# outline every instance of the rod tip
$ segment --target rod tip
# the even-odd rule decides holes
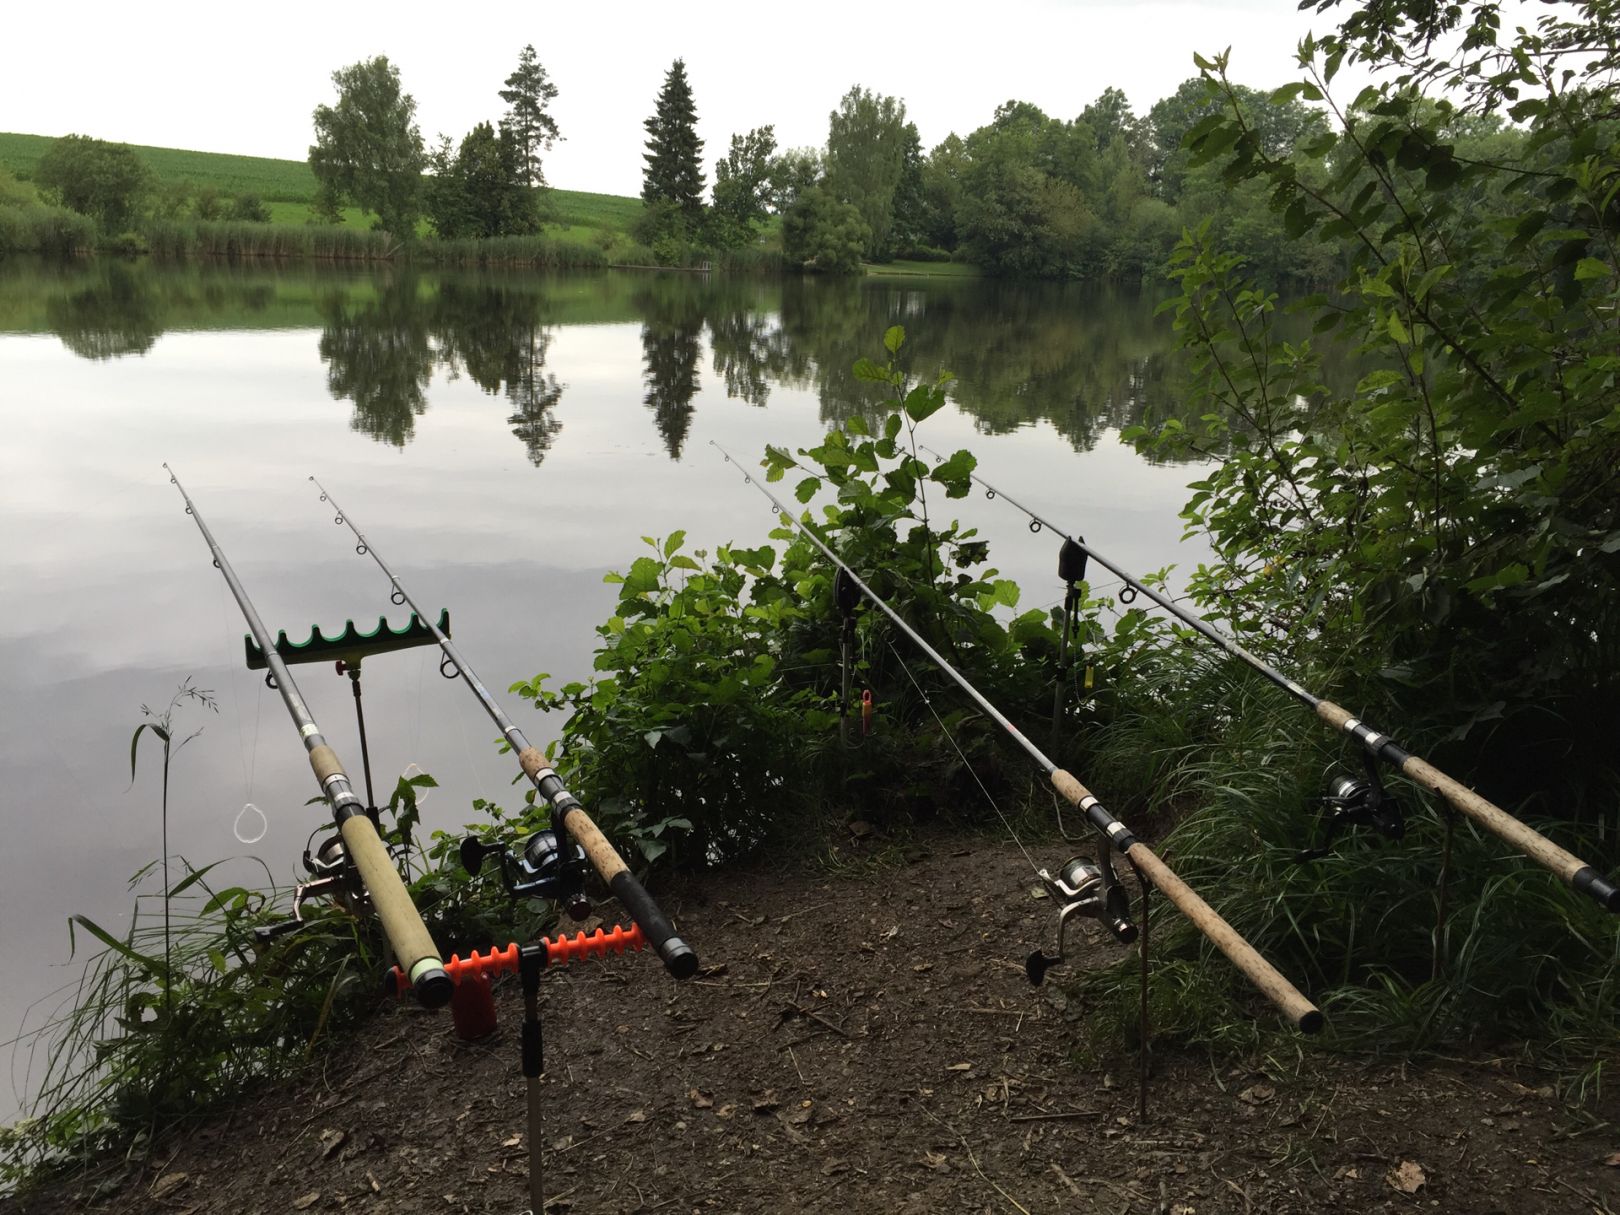
[[[1297,1026],[1300,1031],[1308,1035],[1318,1034],[1323,1028],[1326,1020],[1320,1010],[1313,1008],[1298,1017]]]

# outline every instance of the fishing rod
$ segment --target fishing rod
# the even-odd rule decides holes
[[[341,839],[342,854],[358,874],[363,893],[378,916],[394,956],[421,1004],[434,1009],[450,1001],[455,986],[380,836],[333,749],[328,744],[227,558],[171,468],[162,464],[185,501],[185,510],[197,525],[267,661],[276,686],[306,748],[308,760],[324,798],[329,802]],[[329,857],[335,850],[330,844],[321,851]]]
[[[524,774],[551,806],[554,832],[536,832],[515,865],[502,865],[513,893],[547,897],[567,860],[561,856],[561,837],[554,833],[565,830],[584,851],[593,867],[660,955],[669,973],[679,980],[692,976],[699,966],[696,952],[676,934],[673,925],[634,875],[579,802],[565,787],[547,760],[504,713],[449,637],[417,606],[383,558],[316,477],[308,477],[337,513],[335,522],[348,527],[356,537],[358,554],[371,556],[390,582],[395,604],[408,604],[433,634],[446,659],[473,692],[513,750]],[[471,837],[462,844],[463,865],[476,873],[487,853],[504,851]]]
[[[1398,744],[1384,732],[1376,730],[1332,701],[1319,697],[1257,657],[1205,620],[1119,567],[1081,539],[1072,536],[975,474],[969,474],[991,499],[1000,497],[1028,516],[1032,533],[1046,528],[1102,565],[1133,590],[1146,596],[1233,657],[1240,660],[1314,712],[1328,727],[1348,734],[1363,746],[1370,776],[1367,784],[1344,776],[1334,782],[1333,795],[1325,800],[1334,808],[1328,838],[1341,822],[1370,822],[1388,836],[1400,838],[1399,816],[1393,813],[1378,778],[1375,760],[1385,763],[1436,794],[1462,814],[1552,872],[1574,890],[1586,895],[1608,910],[1620,912],[1620,885],[1531,827]],[[1303,852],[1302,859],[1321,854],[1325,848]],[[938,460],[941,454],[925,447]]]
[[[1143,878],[1161,891],[1297,1028],[1309,1034],[1319,1031],[1323,1024],[1322,1013],[1117,818],[1075,777],[1052,761],[930,644],[913,629],[844,562],[809,524],[803,521],[739,464],[745,483],[752,485],[771,501],[779,515],[788,520],[876,606],[1032,758],[1058,792],[1079,809],[1103,837],[1133,864]],[[713,440],[709,441],[730,463],[737,464],[729,452]]]

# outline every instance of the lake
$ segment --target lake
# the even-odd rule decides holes
[[[203,731],[174,757],[169,850],[195,864],[257,855],[280,882],[296,879],[305,838],[324,823],[299,740],[277,695],[243,664],[244,621],[161,464],[174,466],[270,628],[301,640],[311,629],[407,618],[306,478],[319,475],[425,608],[449,608],[457,644],[492,690],[543,671],[563,680],[589,677],[595,634],[617,597],[602,575],[629,566],[647,537],[686,529],[689,548],[765,541],[771,509],[713,450],[711,438],[752,463],[767,445],[811,445],[830,423],[873,408],[873,394],[850,371],[857,357],[881,358],[884,328],[902,323],[914,372],[955,371],[951,405],[920,428],[931,447],[974,450],[981,474],[1138,572],[1196,564],[1208,550],[1182,542],[1178,512],[1196,467],[1148,464],[1117,440],[1120,427],[1171,415],[1177,407],[1172,335],[1146,292],[949,279],[774,280],[628,272],[552,275],[297,267],[166,267],[103,261],[66,267],[0,262],[0,498],[4,514],[0,623],[0,816],[7,833],[0,869],[0,1041],[42,1023],[82,964],[69,959],[67,917],[79,911],[121,933],[132,911],[131,875],[159,856],[159,750],[147,736],[132,784],[129,745],[145,704],[160,711],[183,680],[215,693],[218,715],[182,707],[176,734]],[[491,725],[467,689],[441,678],[434,648],[372,657],[364,670],[366,722],[379,793],[412,763],[438,778],[423,807],[428,825],[453,829],[471,817],[471,799],[520,802]],[[1007,506],[975,494],[952,511],[990,540],[994,565],[1025,588],[1021,608],[1060,603],[1056,542]],[[362,787],[350,682],[325,664],[293,669],[323,730]],[[507,710],[540,746],[558,725],[508,697]],[[256,844],[239,842],[238,818],[251,801],[269,821]],[[262,871],[239,859],[219,872],[262,883]],[[17,1051],[12,1089],[29,1089],[29,1056]],[[0,1092],[0,1122],[15,1111]]]

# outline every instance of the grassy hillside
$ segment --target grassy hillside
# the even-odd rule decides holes
[[[132,145],[161,182],[212,186],[224,195],[256,194],[270,206],[273,223],[302,224],[309,218],[317,184],[307,162]],[[640,199],[587,192],[553,190],[550,201],[557,221],[565,228],[601,229],[615,233],[627,233],[644,208]],[[55,137],[0,132],[0,166],[27,180]],[[358,209],[346,208],[343,222],[356,225],[363,222]]]

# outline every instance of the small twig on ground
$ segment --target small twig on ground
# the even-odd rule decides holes
[[[977,1175],[1022,1215],[1031,1215],[1028,1209],[1021,1204],[1004,1189],[984,1173],[967,1139],[960,1133],[926,1109],[921,1109],[924,1115],[951,1133],[961,1143]]]
[[[1553,1177],[1556,1182],[1591,1205],[1594,1215],[1615,1215],[1612,1209],[1595,1194],[1582,1190],[1560,1177]]]
[[[1029,1114],[1013,1116],[1010,1120],[1016,1123],[1042,1121],[1054,1121],[1097,1116],[1095,1111],[1087,1110],[1076,1110],[1072,1111]]]
[[[808,1019],[813,1020],[830,1030],[847,1039],[851,1037],[849,1033],[841,1027],[827,1018],[794,1002],[794,1004],[787,1006],[787,1011],[795,1013]]]
[[[1049,1164],[1050,1171],[1065,1185],[1076,1198],[1084,1200],[1085,1196],[1078,1186],[1055,1161]]]
[[[808,1087],[808,1083],[805,1078],[790,1044],[787,1049],[801,1083]]]

